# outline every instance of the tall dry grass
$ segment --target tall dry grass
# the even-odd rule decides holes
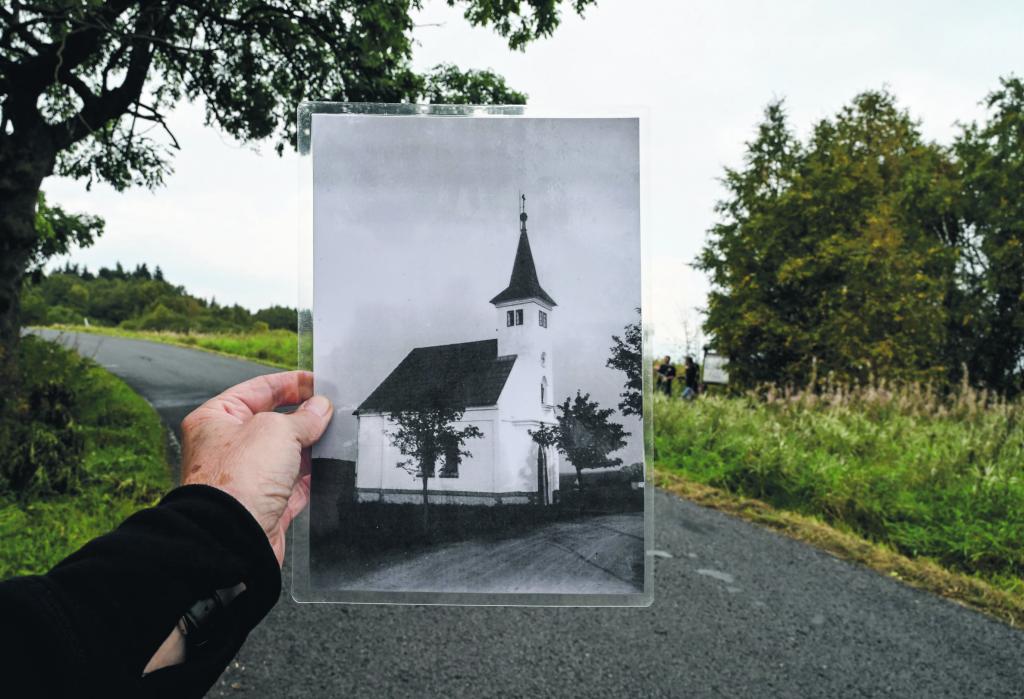
[[[693,403],[655,398],[655,437],[657,466],[697,481],[769,502],[777,507],[818,516],[836,526],[889,545],[906,555],[931,557],[949,568],[981,576],[1005,589],[1024,593],[1024,405],[966,386],[944,392],[927,385],[889,385],[882,381],[858,387],[822,382],[818,392],[766,387],[739,397],[707,397]]]

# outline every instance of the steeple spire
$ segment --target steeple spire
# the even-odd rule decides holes
[[[525,209],[525,194],[520,197],[520,236],[508,287],[489,302],[493,304],[522,300],[533,298],[538,300],[551,307],[557,305],[553,299],[548,295],[540,285],[528,239],[526,227],[527,215]]]

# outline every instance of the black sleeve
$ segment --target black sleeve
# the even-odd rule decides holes
[[[280,595],[281,573],[263,529],[237,500],[217,489],[197,484],[174,489],[155,507],[138,512],[111,533],[92,541],[44,575],[13,579],[0,583],[0,662],[6,696],[155,696],[200,697],[209,689],[237,652],[250,630],[266,615]],[[143,668],[183,614],[195,602],[243,582],[246,590],[231,602],[212,623],[211,638],[199,652],[190,653],[185,663],[142,676]],[[7,694],[12,685],[27,691]]]

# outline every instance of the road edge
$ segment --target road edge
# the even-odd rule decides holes
[[[723,490],[691,481],[656,468],[654,485],[685,500],[738,517],[746,521],[763,526],[824,551],[838,558],[857,563],[912,587],[938,595],[1018,629],[1024,629],[1024,598],[999,589],[976,578],[951,571],[926,558],[912,559],[883,546],[834,528],[815,518],[776,509],[763,501],[738,496]]]
[[[49,330],[61,332],[80,333],[160,344],[199,351],[261,365],[270,368],[282,370],[293,370],[297,367],[240,354],[233,353],[178,341],[170,338],[135,335],[130,331],[109,332],[107,328],[101,327],[58,325],[48,326],[26,326],[23,330]]]

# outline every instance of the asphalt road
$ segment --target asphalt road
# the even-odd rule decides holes
[[[976,613],[755,526],[658,492],[656,496],[656,600],[646,609],[491,608],[300,605],[285,597],[251,636],[210,696],[309,697],[671,696],[808,697],[1024,697],[1024,634]],[[121,376],[149,400],[176,430],[181,416],[207,396],[267,368],[201,352],[121,339],[80,336],[64,338]]]
[[[545,523],[517,536],[504,539],[479,538],[466,541],[434,544],[427,549],[409,553],[399,550],[369,557],[361,567],[358,555],[345,551],[333,556],[327,550],[323,554],[324,562],[311,566],[311,587],[357,590],[414,590],[420,592],[493,592],[567,594],[636,594],[643,591],[643,513],[634,512]]]

